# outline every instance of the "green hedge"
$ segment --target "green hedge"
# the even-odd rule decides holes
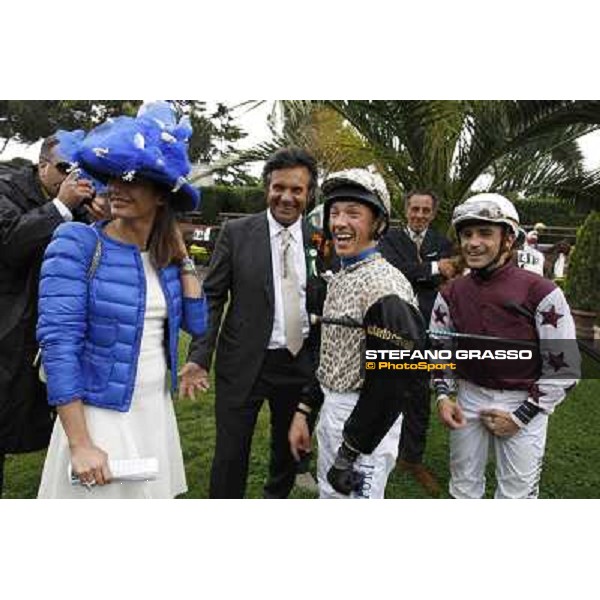
[[[263,188],[259,186],[255,187],[243,187],[212,186],[201,188],[201,203],[200,210],[202,214],[202,221],[207,224],[217,224],[218,213],[225,212],[254,213],[259,212],[265,208],[265,197]]]
[[[573,308],[588,311],[600,311],[600,288],[598,284],[600,277],[600,212],[592,212],[578,230],[575,248],[571,254],[566,284],[566,296]]]
[[[219,213],[224,212],[257,213],[265,207],[264,189],[260,186],[252,187],[211,186],[202,188],[202,199],[200,208],[203,222],[210,224],[216,224]],[[520,216],[521,223],[530,224],[542,222],[548,226],[579,226],[585,219],[586,215],[577,212],[574,204],[553,198],[533,198],[514,201]],[[392,212],[394,217],[403,219],[403,208],[401,196],[394,196],[392,200],[393,208]]]
[[[521,223],[531,225],[541,222],[548,226],[578,227],[585,219],[587,214],[577,210],[575,203],[554,198],[529,198],[520,200],[513,200],[519,214]],[[405,221],[402,195],[392,194],[392,218]],[[442,206],[435,223],[438,228],[443,230],[450,225],[451,211],[446,206]]]

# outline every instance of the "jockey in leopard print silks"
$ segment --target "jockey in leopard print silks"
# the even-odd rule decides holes
[[[425,328],[412,287],[400,271],[391,266],[377,251],[377,241],[387,228],[389,220],[389,196],[382,177],[361,169],[351,169],[330,175],[323,184],[325,228],[342,263],[342,269],[330,278],[323,314],[325,321],[322,329],[320,363],[317,373],[324,395],[317,431],[319,448],[318,465],[318,478],[320,497],[383,498],[387,479],[396,461],[401,423],[402,402],[418,378],[383,378],[372,370],[362,368],[365,349],[397,349],[398,337],[417,347],[424,346]],[[292,450],[296,452],[308,445],[305,412],[307,407],[301,404],[290,431]],[[349,317],[363,326],[354,328],[325,323],[327,319]]]
[[[362,329],[337,326],[324,326],[321,336],[320,364],[317,373],[320,383],[331,390],[340,392],[361,390],[364,383],[364,374],[360,374],[364,357],[356,349],[363,348],[366,340],[366,327],[369,320],[369,309],[388,296],[393,294],[418,310],[418,303],[412,287],[403,274],[384,259],[377,251],[356,262],[345,261],[345,267],[330,279],[323,312],[324,316],[328,318],[350,317],[366,326]]]

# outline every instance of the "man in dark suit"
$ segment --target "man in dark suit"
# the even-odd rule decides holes
[[[71,219],[86,220],[88,211],[82,209],[82,202],[91,198],[94,191],[90,181],[67,174],[71,165],[60,146],[71,133],[63,131],[46,139],[41,146],[39,164],[13,168],[3,167],[0,176],[0,453],[0,497],[2,493],[4,455],[35,451],[47,447],[53,423],[53,416],[47,403],[45,386],[39,381],[37,369],[33,364],[38,348],[35,336],[37,312],[39,272],[44,252],[55,229],[63,222]]]
[[[299,399],[309,389],[314,377],[313,357],[307,340],[310,330],[309,313],[318,311],[318,294],[312,286],[314,271],[314,252],[309,248],[310,240],[301,217],[316,188],[317,172],[315,159],[301,149],[283,148],[270,157],[262,171],[268,209],[261,213],[227,222],[218,240],[204,285],[204,291],[209,303],[209,326],[206,335],[192,341],[187,363],[182,370],[181,393],[186,396],[208,388],[208,374],[216,344],[216,445],[210,484],[210,498],[242,498],[245,492],[252,437],[259,411],[265,398],[269,401],[271,425],[271,452],[269,476],[264,488],[266,498],[286,498],[294,485],[297,468],[288,443],[288,430]],[[227,312],[222,324],[221,318],[228,301]]]
[[[417,295],[421,312],[428,326],[438,288],[442,282],[452,278],[456,272],[453,261],[449,258],[452,254],[452,243],[429,226],[435,217],[438,205],[438,198],[432,190],[415,190],[405,195],[404,206],[407,223],[406,227],[390,229],[379,245],[384,257],[404,274],[411,283]],[[421,394],[413,396],[405,410],[400,441],[398,467],[414,476],[430,495],[439,495],[440,488],[435,478],[422,463],[430,414],[430,395],[428,387],[424,387]]]

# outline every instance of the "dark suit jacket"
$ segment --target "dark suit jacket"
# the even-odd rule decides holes
[[[44,195],[35,165],[16,169],[2,166],[0,170],[0,452],[18,452],[35,450],[46,447],[52,424],[45,388],[37,381],[37,370],[30,368],[36,353],[35,331],[37,314],[39,274],[44,252],[55,229],[64,221],[55,205]]]
[[[452,243],[445,237],[429,227],[420,248],[421,263],[419,260],[416,246],[407,233],[404,227],[390,229],[380,242],[381,253],[394,266],[403,272],[412,285],[418,298],[420,309],[428,325],[439,285],[443,281],[440,275],[431,276],[432,262],[452,256]]]
[[[242,401],[250,391],[260,371],[272,332],[274,317],[274,290],[268,222],[266,211],[257,214],[227,222],[221,231],[203,287],[209,306],[209,321],[207,334],[192,341],[188,359],[208,369],[211,365],[213,352],[216,345],[216,360],[215,369],[219,393]],[[316,294],[314,277],[307,277],[307,309],[309,313],[321,314],[317,304],[321,302],[325,291]],[[307,259],[311,259],[314,252],[310,247],[310,238],[307,228],[303,227],[304,242]],[[227,304],[227,311],[222,323],[222,314]]]

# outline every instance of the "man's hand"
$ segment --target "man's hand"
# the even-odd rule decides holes
[[[180,380],[180,396],[193,399],[197,391],[204,392],[210,388],[208,372],[204,368],[197,364],[192,362],[187,362],[178,373]]]
[[[511,413],[497,409],[489,409],[487,410],[483,410],[479,413],[482,422],[487,429],[493,434],[499,437],[508,437],[517,433],[520,428],[511,416]]]
[[[457,270],[455,264],[453,260],[449,258],[443,258],[438,261],[439,272],[443,277],[447,279],[451,279],[457,274]]]
[[[93,198],[95,191],[92,183],[86,179],[78,179],[77,169],[68,175],[61,184],[58,193],[57,198],[71,210],[77,207],[84,201]]]
[[[327,480],[334,490],[343,495],[349,495],[353,492],[360,492],[364,482],[364,475],[354,469],[354,463],[359,454],[343,441],[338,451],[334,463],[327,473]]]
[[[462,411],[462,410],[458,404],[445,395],[439,395],[437,402],[438,415],[443,424],[444,424],[451,429],[458,429],[464,427],[466,424],[466,420]]]
[[[93,198],[89,204],[86,204],[86,209],[94,221],[102,220],[106,220],[111,218],[110,204],[107,198],[103,196],[98,195]]]
[[[290,446],[290,450],[296,461],[301,461],[301,453],[308,453],[311,449],[311,438],[307,421],[306,416],[300,412],[296,412],[291,423],[288,435]]]

